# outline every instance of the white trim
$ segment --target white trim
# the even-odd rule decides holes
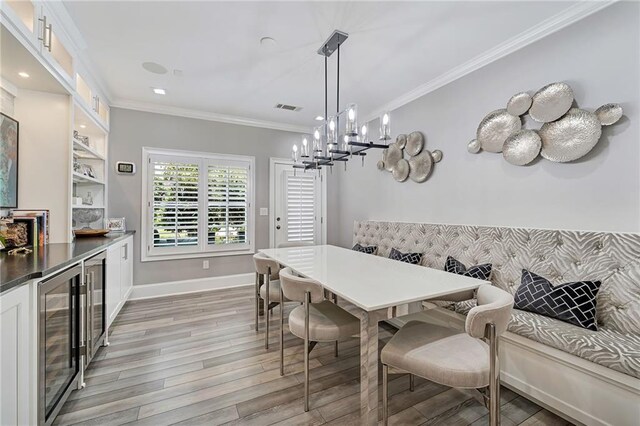
[[[255,253],[255,212],[256,208],[255,197],[255,156],[189,151],[159,148],[142,147],[142,164],[141,231],[141,242],[140,246],[141,262],[164,260],[172,260],[194,258],[239,255],[249,255]],[[150,250],[152,235],[149,231],[149,202],[151,195],[148,183],[149,161],[153,155],[166,155],[176,157],[183,157],[200,162],[201,168],[204,160],[238,161],[249,164],[248,183],[247,234],[248,242],[239,247],[219,248],[213,248],[208,245],[205,238],[200,240],[197,248],[187,250],[186,247],[173,253],[165,253],[149,254]],[[200,182],[200,208],[206,207],[206,197],[202,195],[206,192],[206,185]],[[199,235],[205,235],[206,222],[202,217],[199,226]]]
[[[0,88],[1,88],[14,97],[14,98],[18,96],[18,87],[8,80],[3,77],[0,77]]]
[[[615,3],[618,0],[609,0],[605,1],[584,1],[573,5],[559,13],[533,26],[527,30],[505,41],[464,63],[447,71],[433,79],[394,99],[370,113],[363,122],[368,122],[376,119],[385,111],[392,111],[471,73],[487,65],[529,45]]]
[[[309,127],[277,122],[255,119],[251,118],[217,113],[185,108],[181,108],[172,106],[160,105],[136,101],[121,99],[117,99],[109,106],[138,111],[169,115],[232,124],[278,130],[299,133],[309,133]]]
[[[232,275],[185,280],[151,284],[134,285],[130,294],[127,300],[137,300],[200,292],[220,289],[224,289],[254,285],[255,281],[255,273],[245,273]]]
[[[275,222],[275,205],[276,207],[275,192],[276,183],[275,168],[276,164],[294,165],[291,159],[270,157],[269,162],[269,248],[275,248],[275,234],[274,230]],[[327,236],[327,186],[326,169],[321,169],[321,181],[320,185],[321,191],[320,197],[321,207],[320,241],[318,243],[319,245],[326,244]]]

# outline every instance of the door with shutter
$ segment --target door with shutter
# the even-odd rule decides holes
[[[290,164],[275,163],[275,196],[274,232],[274,242],[276,247],[283,242],[294,242],[299,241],[320,244],[321,218],[322,211],[321,206],[321,180],[317,172],[311,171],[306,172],[298,170],[295,173]]]

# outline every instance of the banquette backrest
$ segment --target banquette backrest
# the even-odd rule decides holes
[[[492,280],[493,284],[514,294],[520,283],[522,269],[527,269],[545,277],[555,284],[581,280],[602,280],[602,285],[597,297],[598,322],[603,327],[624,333],[640,334],[640,234],[571,231],[435,224],[365,221],[355,221],[353,243],[378,246],[378,255],[387,257],[392,247],[404,252],[423,252],[422,265],[442,270],[447,256],[452,256],[468,266],[486,263],[493,263]]]

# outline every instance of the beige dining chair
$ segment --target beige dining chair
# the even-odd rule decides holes
[[[258,331],[259,327],[259,319],[260,299],[264,300],[265,336],[265,349],[269,348],[269,335],[270,315],[273,308],[282,302],[280,299],[280,282],[279,277],[280,265],[274,260],[261,253],[256,253],[253,257],[255,268],[255,330]],[[280,307],[281,311],[283,307],[281,303]]]
[[[305,412],[309,411],[309,354],[318,342],[337,342],[344,338],[358,336],[360,329],[360,323],[359,319],[334,303],[324,298],[324,290],[320,283],[314,280],[298,276],[289,268],[285,268],[280,271],[281,295],[292,301],[304,302],[302,306],[294,307],[289,316],[289,328],[292,334],[304,340],[304,373],[305,377],[304,390],[304,408]],[[280,341],[280,363],[281,375],[284,375],[284,333],[283,320],[281,316]]]
[[[477,291],[477,306],[469,311],[465,324],[465,332],[418,321],[410,321],[399,330],[382,349],[381,356],[383,367],[383,424],[388,425],[388,371],[390,367],[410,374],[410,389],[413,390],[413,374],[449,387],[468,389],[480,389],[485,403],[489,409],[491,426],[498,425],[500,421],[499,394],[500,384],[498,350],[498,338],[507,328],[514,302],[512,295],[496,287],[486,284],[479,287]]]

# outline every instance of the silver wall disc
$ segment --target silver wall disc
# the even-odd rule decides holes
[[[392,172],[394,179],[399,182],[403,182],[407,179],[409,175],[410,167],[408,161],[404,159],[400,159],[395,165]]]
[[[411,157],[408,161],[409,167],[410,167],[409,176],[413,181],[420,183],[426,181],[432,170],[434,162],[432,155],[432,153],[427,150],[425,150],[416,156]]]
[[[535,130],[523,129],[510,136],[504,143],[503,151],[503,155],[506,161],[515,165],[522,166],[530,163],[537,157],[540,152],[542,143],[540,137]]]
[[[396,142],[395,142],[398,147],[398,148],[403,149],[405,148],[407,141],[407,135],[403,134],[399,134],[396,138]]]
[[[422,150],[424,146],[424,137],[422,133],[416,131],[411,133],[407,136],[407,140],[405,150],[410,156],[415,156],[419,154]]]
[[[594,112],[597,117],[602,125],[611,125],[617,122],[621,118],[623,114],[623,110],[621,106],[613,103],[609,103],[601,106]]]
[[[545,86],[535,93],[532,99],[532,104],[528,114],[536,121],[546,123],[556,120],[563,116],[571,107],[574,99],[574,94],[571,88],[567,83],[553,83]]]
[[[443,157],[443,154],[441,150],[433,150],[435,151],[431,152],[431,157],[432,157],[434,162],[437,163],[441,161]]]
[[[474,139],[468,143],[467,148],[468,152],[474,154],[478,153],[481,149],[481,146],[477,139]]]
[[[520,116],[524,114],[528,111],[531,106],[532,102],[532,97],[526,92],[521,92],[516,94],[511,97],[507,104],[507,112],[515,116]]]
[[[573,161],[587,154],[597,143],[601,135],[601,126],[600,122],[595,114],[578,108],[572,108],[563,118],[557,121],[544,124],[539,131],[539,133],[542,143],[541,155],[548,160],[556,162],[566,162]]]
[[[520,117],[509,114],[506,109],[501,109],[489,113],[481,122],[477,130],[477,140],[484,151],[496,153],[502,152],[504,141],[511,135],[521,129],[522,125]]]
[[[388,145],[388,147],[385,151],[386,153],[383,159],[385,164],[385,168],[389,171],[393,171],[394,167],[397,162],[403,158],[403,153],[401,149],[394,143]]]
[[[377,163],[377,168],[382,171],[385,170],[385,164],[383,160],[379,160]]]

